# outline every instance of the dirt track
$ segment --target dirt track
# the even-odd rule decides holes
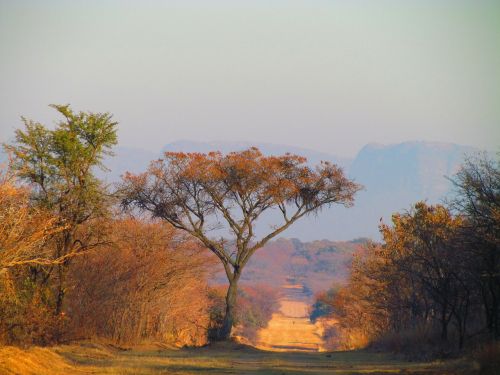
[[[302,285],[284,285],[285,295],[280,301],[280,311],[274,314],[269,322],[267,327],[259,331],[256,347],[263,350],[280,351],[320,351],[324,350],[324,344],[322,338],[322,328],[319,323],[315,324],[311,323],[308,316],[308,310],[310,301],[303,291]]]

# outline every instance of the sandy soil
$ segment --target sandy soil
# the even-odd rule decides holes
[[[310,351],[315,352],[324,350],[324,343],[322,339],[322,328],[320,323],[313,324],[309,319],[308,314],[310,303],[309,299],[305,294],[301,285],[284,285],[284,296],[280,301],[280,310],[273,315],[266,328],[260,330],[258,334],[256,347],[263,350],[280,351]]]
[[[470,360],[463,359],[426,363],[402,361],[386,353],[376,353],[363,351],[322,353],[261,351],[251,347],[229,343],[218,343],[202,348],[188,348],[176,350],[152,346],[148,349],[144,347],[126,350],[106,345],[82,342],[73,344],[49,348],[33,348],[26,350],[10,347],[0,347],[0,375],[81,375],[85,374],[136,375],[174,374],[179,375],[219,375],[223,374],[244,375],[319,375],[348,374],[352,375],[371,374],[444,375],[464,375],[479,374],[479,366]]]

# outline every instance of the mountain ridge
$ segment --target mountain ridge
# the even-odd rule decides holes
[[[167,144],[158,152],[134,147],[120,146],[116,147],[114,157],[107,158],[104,163],[110,171],[98,171],[98,176],[110,183],[119,181],[121,176],[127,171],[138,173],[145,171],[151,161],[160,158],[163,151],[204,152],[218,150],[224,153],[241,150],[254,146],[258,147],[266,155],[276,155],[288,152],[305,156],[311,165],[318,164],[322,159],[341,165],[348,176],[364,186],[364,190],[357,194],[354,207],[348,209],[338,205],[330,209],[326,208],[317,214],[306,217],[287,230],[286,237],[295,237],[305,241],[311,241],[319,238],[344,241],[360,237],[379,238],[378,225],[380,218],[388,222],[393,212],[409,209],[412,204],[422,199],[432,204],[439,203],[451,192],[452,184],[446,177],[452,177],[457,171],[466,156],[481,151],[474,147],[442,142],[410,141],[386,145],[378,143],[370,143],[361,148],[355,157],[351,159],[336,156],[332,153],[320,152],[301,147],[269,143],[235,142],[222,141],[198,142],[183,140]],[[272,222],[279,217],[272,212],[265,217],[257,232],[262,234]],[[0,162],[3,155],[0,151]]]

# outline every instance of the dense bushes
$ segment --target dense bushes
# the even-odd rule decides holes
[[[94,175],[97,169],[107,170],[102,163],[105,156],[112,156],[112,147],[117,143],[116,124],[109,113],[73,112],[69,106],[53,106],[63,118],[53,129],[23,118],[25,128],[17,130],[14,143],[4,146],[11,158],[9,168],[0,171],[0,343],[27,345],[44,345],[82,338],[99,339],[127,345],[153,340],[180,345],[201,345],[206,343],[208,332],[219,324],[219,314],[213,312],[218,308],[208,285],[210,275],[218,272],[213,256],[193,237],[187,238],[173,225],[133,217],[134,213],[121,211],[118,205],[123,195],[123,190],[113,191]],[[263,326],[273,303],[264,302],[262,295],[271,299],[272,294],[247,291],[243,299],[239,320],[252,328]]]
[[[173,343],[179,345],[200,345],[206,343],[206,328],[209,323],[207,285],[209,268],[214,266],[213,258],[203,251],[198,244],[187,240],[171,227],[157,223],[145,223],[135,219],[116,220],[112,225],[111,243],[106,247],[95,252],[90,256],[79,258],[73,266],[70,282],[71,291],[66,306],[70,321],[69,326],[73,338],[104,338],[120,344],[132,344],[147,340],[153,340]]]
[[[454,179],[457,194],[447,207],[440,205],[432,206],[422,202],[417,203],[410,211],[393,215],[392,225],[381,224],[380,228],[383,239],[381,244],[371,244],[355,257],[348,284],[339,290],[322,296],[318,303],[328,306],[330,314],[339,322],[327,331],[329,338],[336,347],[349,349],[369,345],[380,348],[410,353],[418,351],[422,356],[445,356],[462,349],[465,345],[499,338],[500,256],[500,169],[498,164],[482,156],[468,161]]]
[[[213,256],[193,240],[187,238],[168,224],[149,222],[130,217],[112,219],[104,217],[79,226],[72,234],[83,241],[91,237],[100,242],[87,251],[75,253],[72,257],[56,257],[57,238],[65,227],[58,225],[58,217],[30,201],[30,190],[21,186],[3,174],[0,179],[0,315],[0,343],[24,345],[45,345],[77,339],[100,339],[123,345],[129,345],[151,340],[180,345],[201,345],[206,343],[210,331],[219,327],[225,307],[224,292],[208,285],[210,275],[219,267]],[[237,317],[240,333],[251,339],[259,328],[265,326],[277,304],[276,291],[262,286],[257,289],[245,288],[240,292]],[[61,263],[65,268],[64,302],[59,311],[57,305],[61,284],[59,271]]]
[[[206,343],[210,333],[219,328],[225,307],[224,295],[226,286],[210,287],[208,283],[211,274],[218,265],[214,258],[194,241],[188,239],[169,225],[146,222],[133,218],[102,221],[108,235],[104,243],[83,255],[74,258],[66,280],[66,296],[62,311],[55,314],[55,302],[57,294],[57,284],[50,277],[55,265],[16,265],[4,270],[1,276],[0,299],[0,342],[9,344],[32,345],[46,345],[70,340],[87,339],[98,339],[122,345],[130,345],[148,341],[166,342],[176,345],[202,345]],[[239,294],[237,316],[238,333],[252,340],[258,329],[265,326],[277,307],[276,290],[263,286],[242,288]],[[50,247],[50,241],[44,247]]]
[[[0,342],[35,344],[45,344],[56,340],[65,322],[64,316],[55,314],[50,306],[53,300],[52,291],[49,285],[38,278],[39,272],[46,265],[53,265],[62,259],[53,258],[53,253],[51,249],[53,236],[59,234],[63,227],[57,223],[57,217],[53,215],[47,210],[32,205],[30,201],[30,189],[18,186],[9,171],[0,170]]]

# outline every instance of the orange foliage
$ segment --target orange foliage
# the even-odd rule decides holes
[[[94,252],[91,256],[79,258],[74,264],[72,274],[72,291],[68,298],[67,312],[73,336],[77,338],[99,337],[123,344],[139,343],[143,341],[155,341],[168,342],[178,345],[200,345],[206,342],[207,329],[209,325],[207,275],[210,268],[214,266],[214,259],[200,249],[199,245],[186,239],[170,226],[159,223],[147,223],[132,219],[123,219],[112,223],[112,245]]]
[[[296,155],[264,156],[256,147],[243,151],[230,153],[226,155],[216,152],[206,154],[170,152],[165,153],[164,158],[152,163],[146,173],[138,175],[126,174],[123,187],[124,195],[122,203],[126,207],[135,207],[150,213],[152,217],[165,220],[176,228],[186,231],[201,242],[219,258],[224,268],[229,284],[226,300],[226,310],[225,321],[221,329],[221,339],[229,338],[234,318],[238,281],[245,266],[256,250],[284,231],[303,216],[316,212],[325,206],[336,204],[351,206],[359,186],[345,176],[341,168],[324,161],[314,169],[307,166],[305,158]],[[280,222],[273,226],[267,235],[257,238],[254,231],[257,219],[266,211],[273,208],[278,209],[282,215]],[[232,236],[231,240],[212,238],[211,231],[220,227],[222,219]]]
[[[62,261],[64,259],[55,259],[52,253],[45,245],[52,235],[64,229],[64,227],[58,225],[57,218],[41,209],[33,207],[29,198],[30,191],[25,187],[15,186],[14,177],[5,172],[0,171],[0,272],[14,266],[41,264],[54,264]]]
[[[409,331],[416,337],[426,331],[436,333],[445,342],[448,338],[448,327],[450,322],[454,323],[459,340],[459,345],[462,346],[466,330],[466,320],[470,315],[470,310],[473,302],[470,285],[467,276],[471,266],[467,259],[467,253],[461,245],[459,236],[463,221],[462,217],[452,215],[449,210],[442,206],[429,206],[419,201],[410,212],[393,215],[392,226],[381,224],[380,229],[384,240],[383,244],[371,244],[354,259],[349,283],[334,294],[329,302],[333,309],[333,316],[340,321],[331,333],[338,347],[349,349],[365,346],[376,341],[387,340],[392,335],[391,341],[400,345]]]

